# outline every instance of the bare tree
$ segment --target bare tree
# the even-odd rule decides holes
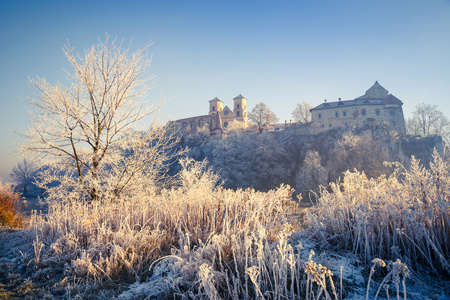
[[[303,123],[307,123],[311,122],[312,116],[311,112],[310,111],[313,107],[309,103],[305,102],[301,102],[303,103],[298,103],[295,109],[292,113],[292,116],[295,122]]]
[[[67,78],[71,84],[67,87],[61,84],[51,85],[43,78],[31,79],[30,83],[37,91],[35,99],[26,99],[32,107],[32,125],[24,135],[28,140],[22,147],[23,152],[30,153],[43,160],[50,166],[39,178],[39,186],[46,188],[50,198],[80,198],[92,200],[129,196],[146,190],[155,186],[157,180],[164,171],[167,161],[178,153],[172,150],[176,141],[173,137],[174,133],[170,125],[160,125],[158,121],[158,112],[163,104],[162,100],[152,105],[145,101],[148,80],[147,71],[151,61],[146,55],[149,44],[131,54],[130,47],[121,50],[122,43],[117,44],[115,39],[111,41],[107,35],[105,42],[100,42],[84,52],[83,57],[67,44],[62,50],[74,69],[72,73],[67,72]],[[150,124],[145,130],[138,130],[137,122]],[[59,182],[56,187],[48,184]]]
[[[12,172],[10,175],[16,183],[18,187],[22,190],[23,194],[26,195],[30,192],[31,186],[35,176],[36,176],[36,168],[34,164],[26,159],[23,159],[23,161],[18,163],[17,165],[13,167]]]
[[[417,118],[409,118],[405,120],[406,131],[408,135],[420,135],[421,133],[421,129],[418,121]]]
[[[441,135],[442,131],[445,127],[449,126],[450,124],[446,116],[439,110],[437,105],[432,105],[423,103],[416,106],[416,110],[414,112],[414,118],[419,125],[421,131],[421,135],[426,136],[432,134],[436,134]]]
[[[249,120],[257,125],[260,133],[262,133],[265,127],[266,127],[277,122],[278,121],[278,117],[270,110],[268,106],[263,103],[258,103],[252,110],[248,115]]]

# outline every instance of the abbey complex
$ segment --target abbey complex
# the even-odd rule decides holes
[[[403,102],[391,94],[376,81],[374,85],[368,89],[364,95],[351,100],[340,100],[333,102],[325,102],[311,109],[312,119],[310,126],[310,134],[317,134],[335,128],[347,128],[352,129],[361,128],[367,126],[384,126],[390,131],[395,131],[400,134],[406,134],[406,130],[403,112],[402,108]],[[209,113],[205,115],[183,119],[175,121],[179,130],[183,133],[195,133],[199,131],[207,131],[212,134],[223,133],[230,123],[234,121],[249,124],[247,118],[247,99],[241,95],[239,95],[233,99],[234,103],[233,111],[222,103],[217,97],[209,101]],[[279,125],[273,124],[275,128],[279,129],[284,127]],[[288,128],[287,125],[283,128]]]
[[[189,134],[201,131],[206,131],[212,134],[221,134],[228,126],[233,121],[241,122],[247,124],[247,99],[240,94],[233,99],[234,103],[234,109],[232,110],[227,106],[224,107],[224,103],[216,97],[209,101],[209,114],[194,117],[176,120],[175,122],[182,133]]]

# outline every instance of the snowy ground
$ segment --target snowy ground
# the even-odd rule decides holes
[[[26,231],[0,228],[0,299],[70,299],[77,295],[84,299],[144,299],[155,292],[155,288],[170,275],[170,265],[177,261],[170,257],[161,261],[154,267],[153,276],[141,282],[129,283],[115,283],[107,282],[85,286],[81,289],[76,286],[77,278],[70,277],[73,282],[69,282],[63,268],[64,262],[52,262],[51,258],[47,258],[45,264],[36,268],[32,234]],[[304,233],[297,233],[291,239],[292,243],[297,245],[301,242],[301,255],[306,261],[312,250],[316,253],[312,258],[315,262],[324,266],[333,272],[335,283],[339,287],[342,267],[343,295],[345,299],[365,299],[367,271],[352,253],[335,253],[328,251],[321,251],[313,241],[306,238]],[[407,282],[408,299],[441,300],[450,299],[450,278],[425,278],[413,273],[411,277]],[[376,275],[370,287],[370,295],[369,299],[373,299],[382,277]],[[391,290],[391,299],[396,299],[395,291]],[[384,296],[377,299],[388,299]],[[400,294],[402,300],[404,295]]]

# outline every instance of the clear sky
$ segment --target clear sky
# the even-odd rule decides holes
[[[133,47],[141,47],[153,40],[150,51],[153,55],[151,73],[155,75],[154,87],[149,96],[157,100],[161,95],[172,100],[163,109],[164,118],[178,119],[208,113],[208,100],[217,96],[229,106],[233,105],[232,98],[241,93],[247,98],[249,110],[257,103],[264,102],[275,112],[282,122],[290,119],[296,103],[304,101],[316,106],[325,100],[351,99],[362,95],[376,80],[391,93],[403,101],[405,114],[407,118],[420,102],[435,104],[450,118],[450,0],[367,0],[251,1],[163,1],[113,1],[12,1],[0,0],[0,177],[6,178],[18,160],[14,153],[22,139],[13,131],[24,131],[29,125],[30,119],[22,99],[33,96],[33,91],[28,84],[28,77],[42,76],[54,84],[65,76],[63,69],[71,69],[61,50],[68,40],[73,47],[82,52],[108,33],[128,42],[133,37]]]

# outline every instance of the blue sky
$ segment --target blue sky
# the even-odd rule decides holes
[[[18,160],[14,152],[22,141],[14,131],[23,131],[28,127],[30,119],[22,99],[33,96],[33,91],[28,85],[28,77],[41,76],[54,83],[65,78],[64,68],[70,71],[70,67],[61,50],[68,41],[81,52],[105,36],[105,32],[128,42],[133,38],[132,47],[138,48],[153,40],[150,52],[154,55],[150,72],[156,76],[149,98],[158,99],[161,95],[172,100],[163,108],[163,117],[177,119],[208,113],[208,100],[217,96],[228,105],[232,106],[232,98],[241,93],[247,98],[249,108],[260,102],[267,104],[282,121],[290,119],[296,103],[305,101],[315,106],[325,100],[352,99],[363,94],[376,80],[394,95],[403,101],[405,115],[409,117],[416,105],[422,102],[436,104],[450,118],[450,0],[418,1],[414,0],[340,1],[161,1],[0,1],[0,177],[6,178]]]

